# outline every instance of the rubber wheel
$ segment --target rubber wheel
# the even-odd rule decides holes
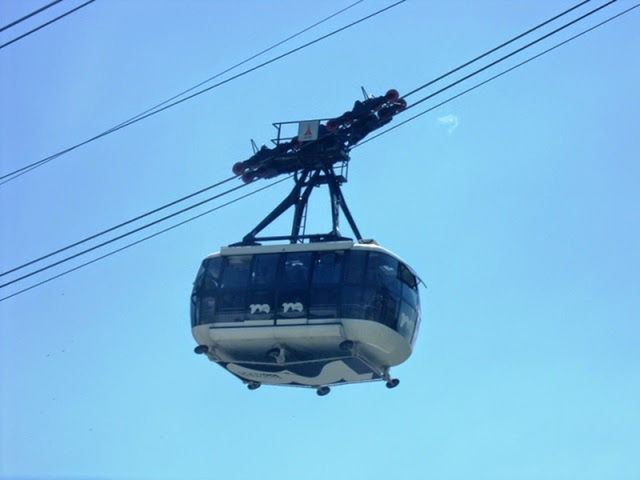
[[[389,103],[392,103],[396,101],[399,97],[399,93],[396,89],[391,89],[386,93],[385,98]]]
[[[244,172],[244,168],[242,162],[238,162],[233,165],[232,170],[235,175],[240,175]]]
[[[247,172],[242,175],[242,181],[246,184],[251,183],[254,179],[254,173],[252,172]]]
[[[316,392],[318,396],[324,396],[330,393],[330,388],[326,386],[325,386],[318,388]]]
[[[386,383],[386,387],[390,389],[395,388],[400,383],[399,379],[391,379]]]
[[[407,104],[406,100],[402,99],[399,99],[396,104],[396,112],[399,112],[405,110],[407,106]]]
[[[254,390],[258,389],[261,385],[261,383],[257,382],[251,382],[247,384],[247,388],[250,390]]]
[[[209,349],[207,345],[199,345],[194,348],[194,352],[197,354],[203,354],[207,353]]]

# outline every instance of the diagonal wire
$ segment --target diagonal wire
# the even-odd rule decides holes
[[[25,166],[0,177],[0,186],[34,169],[78,148],[114,132],[152,116],[198,96],[277,61],[312,45],[326,39],[380,14],[405,2],[407,0],[400,0],[392,4],[335,30],[268,60],[194,93],[179,100],[174,101],[159,108],[105,131],[71,147],[65,149],[41,160]]]
[[[274,186],[289,179],[293,176],[291,175],[248,193],[227,202],[221,205],[208,210],[202,213],[192,217],[131,243],[117,249],[94,259],[65,271],[18,291],[4,297],[0,298],[0,302],[4,301],[33,289],[61,277],[111,256],[122,251],[158,236],[183,225],[250,196]]]
[[[234,191],[238,190],[247,186],[249,184],[242,184],[232,188],[189,206],[153,221],[120,235],[74,254],[18,277],[4,283],[0,284],[0,288],[3,288],[30,277],[38,273],[42,272],[78,257],[114,242],[169,219],[226,195]]]
[[[0,32],[12,27],[33,16],[49,8],[62,1],[63,0],[56,0],[18,19],[0,28]]]
[[[61,248],[27,262],[4,272],[0,273],[0,277],[7,275],[45,259],[87,242],[108,233],[127,225],[172,206],[177,204],[211,189],[215,188],[236,178],[235,175],[226,179],[175,200],[155,209],[151,210],[119,224],[111,227]]]
[[[96,0],[88,0],[88,1],[57,17],[29,31],[5,43],[0,45],[0,49],[4,48],[10,45],[19,40],[28,36],[53,23],[65,17],[86,6],[94,2]]]
[[[482,54],[451,70],[403,95],[403,99],[427,87],[452,74],[489,55],[518,40],[531,33],[578,8],[592,0],[585,0],[580,3],[543,22],[491,49]]]
[[[269,47],[262,50],[226,69],[175,95],[120,123],[112,128],[117,128],[134,120],[139,117],[159,108],[168,103],[186,94],[239,67],[264,54],[316,27],[364,1],[365,0],[357,0],[357,1],[303,29],[274,44]]]
[[[404,112],[427,100],[480,73],[494,66],[549,37],[590,16],[617,1],[618,0],[609,0],[608,2],[567,23],[544,35],[509,53],[459,79],[415,102],[404,110]]]
[[[361,146],[408,123],[425,114],[486,84],[526,64],[576,39],[604,25],[609,22],[622,16],[639,7],[640,7],[640,2],[631,7],[585,30],[513,66],[449,98],[377,134],[357,144],[354,148]]]

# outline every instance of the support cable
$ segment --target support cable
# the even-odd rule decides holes
[[[197,91],[185,97],[167,104],[161,107],[113,127],[73,146],[67,148],[47,157],[8,173],[0,176],[0,186],[65,154],[105,136],[143,120],[198,96],[209,91],[266,66],[288,56],[312,45],[357,25],[405,2],[407,0],[400,0],[392,4],[335,30],[268,60],[203,89]]]
[[[0,32],[12,27],[45,10],[49,8],[62,1],[63,0],[56,0],[18,19],[0,28]]]
[[[129,248],[144,242],[197,219],[252,195],[272,187],[291,178],[292,175],[289,176],[248,193],[192,217],[138,240],[117,249],[94,259],[65,271],[18,291],[4,297],[0,298],[0,302],[7,300],[54,280],[80,269],[104,259]]]
[[[4,288],[8,286],[73,259],[127,237],[133,234],[181,214],[233,192],[247,186],[249,184],[241,184],[218,194],[213,196],[165,216],[120,235],[74,254],[18,277],[4,283],[0,284],[0,288]]]
[[[545,21],[516,36],[493,48],[457,67],[424,84],[405,94],[402,98],[405,98],[439,81],[481,59],[491,54],[516,41],[546,25],[576,9],[592,0],[585,0]]]
[[[47,22],[19,36],[5,43],[0,45],[0,49],[4,48],[23,38],[24,38],[49,25],[56,22],[61,19],[90,4],[96,0],[88,0],[88,1]]]
[[[616,2],[618,0],[609,0],[608,2],[567,23],[544,35],[484,66],[432,93],[408,106],[403,112],[404,112],[443,92],[480,73],[527,49],[543,40],[548,38],[576,23],[592,15],[606,7]]]
[[[427,113],[484,85],[524,65],[574,40],[604,25],[609,22],[622,16],[639,7],[640,7],[640,2],[631,7],[585,30],[513,66],[449,98],[387,129],[360,142],[351,149],[356,148],[365,144],[406,124]]]
[[[139,220],[153,214],[184,201],[195,196],[224,184],[236,178],[238,178],[234,175],[226,179],[187,195],[154,209],[111,227],[61,248],[27,262],[4,272],[0,273],[0,277],[4,276],[17,271],[40,261],[75,247],[115,230]]]

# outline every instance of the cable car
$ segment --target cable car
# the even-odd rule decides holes
[[[328,394],[332,385],[383,380],[388,388],[395,388],[400,380],[391,377],[390,368],[407,360],[412,352],[420,324],[419,277],[409,265],[396,255],[373,241],[363,239],[340,191],[351,144],[348,129],[337,142],[323,142],[333,148],[301,148],[269,162],[287,172],[295,171],[295,184],[290,194],[240,242],[223,248],[203,260],[195,280],[191,297],[191,328],[197,344],[194,350],[220,365],[254,390],[264,384],[312,387],[321,396]],[[312,190],[323,185],[329,188],[333,228],[328,234],[305,235],[306,209]],[[291,207],[295,207],[291,235],[258,238],[257,234]],[[339,211],[344,214],[356,238],[355,242],[339,233]],[[232,170],[246,181],[245,172],[236,164]],[[341,162],[342,172],[337,175],[333,165]],[[274,241],[286,244],[262,244]]]

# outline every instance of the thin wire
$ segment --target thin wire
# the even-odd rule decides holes
[[[0,28],[0,32],[12,27],[21,22],[47,9],[56,4],[61,2],[63,0],[56,0],[22,17]]]
[[[0,186],[30,171],[82,146],[94,141],[102,137],[138,122],[200,95],[206,92],[223,85],[254,71],[277,61],[312,45],[376,16],[396,6],[405,2],[407,0],[399,0],[399,1],[351,23],[293,49],[251,68],[250,68],[181,99],[168,104],[153,111],[140,116],[128,122],[119,125],[103,132],[91,138],[43,159],[4,175],[0,177]]]
[[[452,83],[415,102],[403,111],[406,111],[431,98],[476,75],[526,49],[572,25],[580,21],[617,1],[618,0],[611,0],[606,3],[569,22],[548,33],[509,53],[481,68],[476,70]]]
[[[172,206],[191,198],[204,192],[210,190],[230,181],[237,178],[237,176],[233,176],[173,201],[162,206],[149,211],[133,218],[95,234],[56,250],[13,268],[4,272],[0,273],[0,277],[14,272],[57,254],[82,244],[127,225]]]
[[[628,13],[634,9],[640,7],[640,3],[637,4],[587,29],[537,54],[497,74],[437,104],[367,139],[352,148],[356,148],[365,144],[404,125],[429,112],[480,87],[530,62],[598,28],[611,21]]]
[[[30,277],[38,273],[42,272],[78,257],[114,242],[169,219],[204,204],[247,186],[249,184],[242,184],[237,186],[192,205],[137,228],[96,245],[35,270],[29,273],[16,278],[2,284],[0,284],[0,288],[3,288]]]
[[[28,291],[75,271],[120,252],[124,250],[160,235],[199,218],[259,192],[272,187],[292,177],[293,175],[289,176],[236,198],[219,206],[213,208],[169,227],[124,246],[97,258],[63,272],[23,289],[4,297],[0,298],[0,302],[4,301]]]
[[[88,1],[61,15],[21,35],[1,45],[0,44],[0,49],[12,44],[17,41],[28,36],[53,23],[90,4],[96,0],[88,0]]]
[[[365,0],[358,0],[350,5],[326,17],[290,36],[282,40],[236,64],[179,93],[164,101],[153,106],[113,127],[116,128],[131,121],[168,103],[223,75],[235,69],[264,54],[316,27],[351,8]]]
[[[585,0],[580,3],[543,22],[532,28],[491,49],[467,62],[426,83],[403,95],[403,99],[427,87],[452,74],[489,55],[518,40],[523,37],[548,24],[574,10],[587,3],[592,0]]]

